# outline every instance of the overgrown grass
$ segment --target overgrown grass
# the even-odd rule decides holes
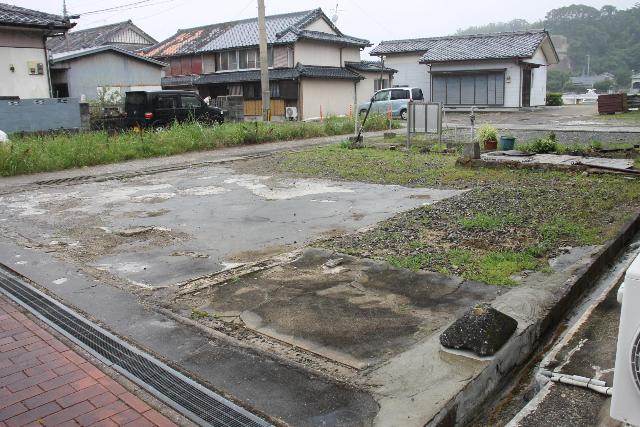
[[[110,137],[106,132],[66,133],[38,136],[34,135],[26,136],[13,135],[10,143],[0,144],[0,176],[8,176],[58,170],[118,162],[135,159],[174,155],[191,151],[215,149],[220,147],[237,145],[310,138],[353,133],[354,123],[350,118],[329,117],[322,123],[310,122],[258,123],[228,123],[221,126],[205,126],[198,123],[175,124],[162,132],[144,131],[126,131]],[[388,122],[383,115],[375,115],[366,122],[365,131],[382,130],[388,128]]]
[[[354,151],[332,146],[279,155],[269,161],[268,169],[299,175],[420,187],[472,189],[451,199],[401,214],[365,232],[333,238],[321,243],[324,247],[349,254],[384,259],[399,267],[437,271],[497,285],[512,285],[517,282],[513,276],[523,270],[548,271],[547,259],[557,254],[561,246],[599,245],[614,237],[621,227],[640,207],[640,179],[610,175],[585,175],[568,172],[497,168],[468,168],[455,166],[456,156],[434,153],[420,153],[417,149],[408,152],[369,148]]]

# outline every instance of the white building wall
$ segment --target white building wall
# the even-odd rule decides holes
[[[49,88],[47,60],[44,48],[26,48],[0,47],[0,96],[18,96],[21,98],[50,98]],[[29,75],[28,62],[33,61],[43,64],[43,74],[39,75]],[[9,70],[13,64],[14,71]]]
[[[394,85],[408,86],[421,88],[426,98],[430,92],[430,81],[428,73],[428,68],[425,64],[420,64],[419,61],[422,55],[418,53],[410,53],[412,54],[392,55],[386,55],[385,62],[385,66],[395,69],[398,71],[394,76]]]
[[[375,81],[380,78],[380,73],[366,72],[357,72],[365,79],[358,82],[357,87],[357,101],[359,105],[370,100],[374,93]],[[395,80],[393,80],[393,75],[386,73],[383,75],[383,79],[390,79],[392,85],[395,84]]]
[[[431,72],[454,71],[469,71],[492,70],[505,70],[505,84],[504,107],[513,108],[519,108],[521,105],[521,68],[515,60],[509,61],[494,61],[472,62],[449,63],[433,64],[431,68]],[[425,97],[431,97],[430,90],[429,93],[425,92]]]
[[[301,82],[301,87],[302,119],[316,118],[320,116],[320,110],[321,106],[324,117],[331,115],[346,115],[354,101],[355,90],[353,81],[334,80],[304,79]]]
[[[148,87],[160,89],[161,67],[150,63],[112,52],[104,52],[69,61],[70,67],[67,72],[68,78],[69,93],[71,97],[79,97],[84,94],[89,99],[97,97],[97,87],[120,87],[122,93],[132,87]]]
[[[531,97],[530,106],[541,106],[545,105],[546,92],[547,76],[548,67],[545,65],[549,63],[541,48],[539,48],[533,58],[528,62],[541,65],[540,67],[532,69],[532,78]]]
[[[305,65],[330,66],[337,67],[344,66],[344,62],[360,62],[360,50],[356,47],[341,47],[337,45],[328,43],[320,43],[308,41],[297,41],[294,47],[294,63],[301,63]]]
[[[323,20],[325,19],[319,19],[306,26],[304,29],[311,31],[315,31],[327,33],[332,34],[336,34],[336,32]]]

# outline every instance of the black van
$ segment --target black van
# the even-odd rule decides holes
[[[172,90],[164,91],[136,91],[126,92],[125,101],[125,111],[127,118],[127,126],[132,127],[163,127],[169,125],[175,121],[181,122],[192,120],[211,124],[215,123],[222,124],[224,120],[224,115],[222,110],[216,107],[211,107],[202,100],[197,93],[190,91]]]

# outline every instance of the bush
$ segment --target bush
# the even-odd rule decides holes
[[[489,141],[497,141],[498,137],[498,132],[496,128],[490,125],[482,125],[478,130],[478,140],[483,143]]]
[[[528,144],[527,151],[540,154],[545,153],[550,153],[558,151],[558,146],[554,139],[548,137],[544,138],[537,139],[532,142]]]
[[[546,99],[546,105],[549,106],[563,106],[562,93],[548,93]]]

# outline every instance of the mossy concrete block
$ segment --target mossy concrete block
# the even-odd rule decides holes
[[[466,159],[480,159],[480,148],[478,142],[473,142],[475,143],[465,143],[463,149],[463,158]]]
[[[394,132],[384,132],[383,136],[385,140],[386,139],[394,139],[396,137],[396,133]]]
[[[487,304],[483,303],[473,306],[463,316],[457,320],[440,335],[440,342],[444,347],[459,350],[468,350],[481,357],[492,356],[506,343],[517,328],[517,321]]]

